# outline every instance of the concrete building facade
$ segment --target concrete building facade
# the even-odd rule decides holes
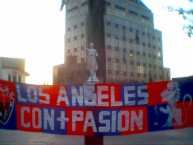
[[[26,72],[25,71],[25,60],[20,58],[12,58],[4,57],[0,57],[0,79],[5,80],[16,82],[23,83],[27,82],[26,81],[26,76],[30,75]]]
[[[91,41],[95,44],[95,48],[99,55],[97,60],[99,68],[98,67],[97,76],[101,82],[110,83],[127,83],[157,81],[161,81],[170,79],[170,71],[168,68],[164,68],[163,63],[162,35],[159,30],[154,29],[153,13],[139,0],[66,0],[66,25],[65,48],[65,63],[62,67],[54,66],[54,72],[63,72],[61,73],[54,74],[53,80],[54,84],[61,83],[69,84],[82,83],[86,81],[89,75],[87,69],[86,52],[82,47],[85,43],[87,47]]]

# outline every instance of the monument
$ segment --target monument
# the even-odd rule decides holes
[[[87,82],[97,82],[99,81],[96,75],[96,71],[98,70],[98,66],[96,58],[98,55],[97,51],[96,50],[95,48],[94,50],[94,43],[90,42],[92,43],[89,43],[89,48],[86,48],[86,43],[84,46],[84,50],[88,51],[87,52],[87,60],[89,75]]]
[[[88,83],[84,83],[84,91],[85,97],[90,101],[94,101],[94,102],[97,100],[93,100],[93,96],[95,91],[95,84],[99,81],[96,75],[96,71],[98,70],[98,66],[96,58],[98,55],[97,51],[94,48],[94,43],[90,42],[92,43],[89,43],[89,48],[86,48],[86,44],[84,44],[84,50],[88,51],[87,52],[87,63],[88,67],[89,75],[87,82]],[[96,136],[92,135],[94,136],[85,136],[85,145],[103,145],[103,136]]]

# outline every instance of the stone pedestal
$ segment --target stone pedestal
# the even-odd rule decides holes
[[[96,76],[92,76],[90,75],[87,81],[88,82],[97,82],[95,83],[99,82],[98,78]]]

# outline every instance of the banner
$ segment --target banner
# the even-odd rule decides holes
[[[101,84],[87,83],[80,85],[33,85],[20,83],[16,83],[0,80],[0,129],[23,130],[21,131],[39,132],[68,135],[75,135],[90,136],[97,135],[101,136],[126,135],[154,131],[189,127],[193,127],[193,106],[192,102],[193,98],[193,78],[189,79],[185,78],[180,78],[172,81],[157,82],[138,84]]]

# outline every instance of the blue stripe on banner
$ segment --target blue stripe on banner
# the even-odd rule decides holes
[[[16,83],[15,86],[17,94],[17,103],[20,104],[26,104],[30,105],[30,104],[32,105],[39,104],[39,97],[38,90],[38,86],[25,84],[21,83]]]
[[[186,77],[182,78],[178,78],[174,79],[173,80],[174,83],[175,81],[178,86],[177,90],[178,89],[179,89],[178,92],[176,91],[178,94],[179,92],[180,98],[180,102],[188,101],[191,102],[193,101],[193,77]]]
[[[172,116],[166,111],[170,111],[172,113],[170,109],[172,109],[167,105],[169,104],[163,104],[165,105],[161,105],[149,106],[148,109],[148,125],[149,131],[153,131],[164,130],[172,129],[173,127]]]
[[[7,114],[3,114],[1,111],[0,114],[1,112],[0,117],[0,129],[4,129],[17,130],[17,127],[16,122],[17,124],[16,118],[17,120],[16,115],[16,107],[15,105],[17,104],[12,104],[15,106],[11,106],[14,108],[9,108],[12,110],[7,110],[5,113]],[[3,107],[2,105],[1,107]]]
[[[93,110],[94,114],[95,121],[98,131],[95,135],[100,136],[108,135],[109,136],[117,135],[121,135],[121,131],[118,131],[119,126],[117,126],[121,123],[118,122],[119,118],[118,119],[118,114],[120,111],[120,109],[100,109],[98,108]]]
[[[83,90],[83,86],[81,85],[70,85],[65,87],[67,87],[66,91],[67,89],[67,95],[69,99],[69,102],[72,106],[77,107],[83,107],[84,105],[83,95],[84,96],[83,92],[84,94]]]
[[[68,119],[66,114],[67,114],[65,109],[60,108],[42,107],[42,132],[47,133],[57,134],[61,134],[65,135],[67,132],[67,123],[69,119]]]
[[[137,106],[143,106],[148,104],[148,97],[147,88],[147,84],[122,84],[121,87],[121,99],[124,103],[124,106],[130,107]]]

